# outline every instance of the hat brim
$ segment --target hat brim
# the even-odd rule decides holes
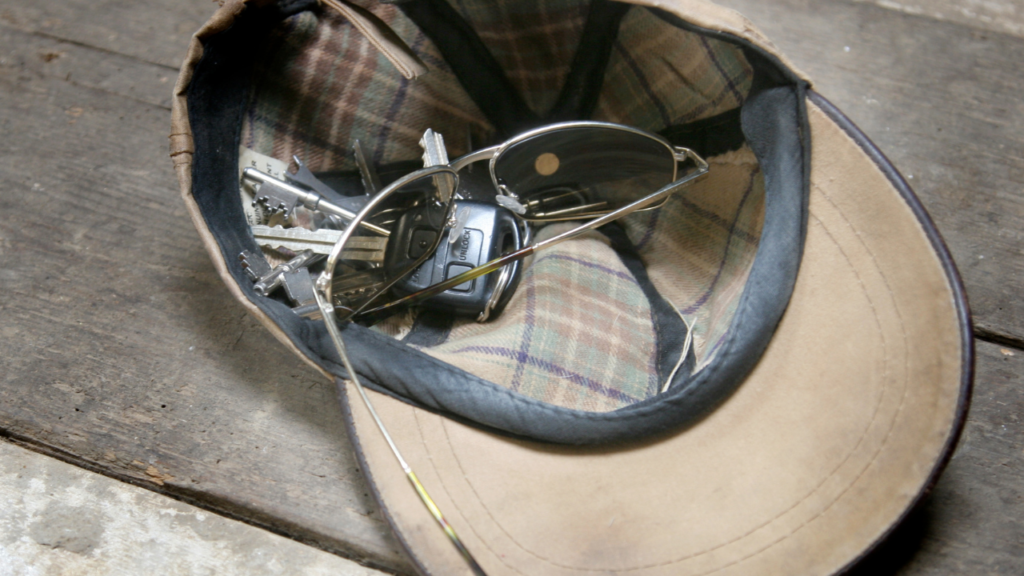
[[[973,363],[970,323],[962,286],[940,237],[913,194],[884,157],[828,102],[811,92],[807,103],[812,146],[810,206],[804,254],[791,302],[766,352],[745,382],[714,412],[689,428],[651,440],[608,447],[564,447],[514,439],[469,426],[368,390],[375,408],[407,460],[487,574],[565,575],[834,574],[857,560],[890,531],[931,486],[954,447],[966,413]],[[395,533],[422,573],[441,575],[467,573],[469,568],[419,500],[351,383],[339,382],[352,440],[374,493]]]

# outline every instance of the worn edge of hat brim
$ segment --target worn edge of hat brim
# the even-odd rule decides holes
[[[952,424],[940,453],[920,490],[898,517],[872,544],[840,570],[836,574],[847,574],[872,555],[928,497],[951,459],[964,429],[971,402],[975,367],[975,346],[973,336],[973,321],[963,281],[948,248],[931,218],[907,182],[881,150],[840,110],[823,96],[813,91],[808,91],[808,99],[857,144],[864,153],[879,169],[911,210],[921,226],[940,262],[952,295],[960,332],[961,352],[961,367],[959,392]]]
[[[226,261],[193,196],[192,185],[192,160],[195,150],[188,113],[188,90],[196,67],[203,55],[203,41],[229,28],[248,3],[257,6],[269,4],[274,0],[228,0],[192,37],[173,91],[172,106],[172,126],[170,136],[170,154],[179,183],[179,190],[191,219],[218,273],[236,300],[264,326],[267,330],[289,350],[326,377],[333,380],[333,375],[298,348],[288,335],[266,314],[245,296],[228,270]]]

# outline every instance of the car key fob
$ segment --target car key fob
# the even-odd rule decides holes
[[[415,270],[394,284],[392,290],[397,296],[405,296],[441,282],[522,247],[522,239],[517,221],[510,211],[492,203],[457,199],[453,213],[457,215],[458,224],[443,231],[444,237],[434,255]],[[509,265],[509,271],[505,275],[500,270],[449,289],[420,303],[424,308],[447,311],[460,315],[471,316],[483,321],[500,313],[518,283],[522,263],[518,261]],[[434,231],[416,229],[415,210],[410,210],[397,220],[389,238],[385,266],[392,260],[419,257],[423,246],[432,244]],[[448,241],[453,227],[457,236]],[[421,238],[424,234],[431,234],[429,239]]]

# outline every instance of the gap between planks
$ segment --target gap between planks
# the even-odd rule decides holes
[[[1002,334],[993,330],[986,326],[976,326],[974,328],[974,335],[979,340],[1024,351],[1024,340],[1010,335]]]
[[[0,442],[7,442],[31,451],[106,477],[151,491],[172,499],[207,511],[228,519],[243,523],[352,561],[364,566],[399,576],[403,575],[408,568],[374,561],[374,556],[347,550],[340,552],[337,546],[329,544],[336,539],[320,535],[312,535],[307,531],[290,531],[285,529],[289,524],[275,523],[278,518],[268,518],[268,522],[261,522],[247,510],[235,512],[219,504],[219,501],[195,497],[198,492],[179,489],[173,484],[166,484],[143,477],[115,473],[113,468],[104,467],[90,460],[79,457],[65,450],[29,438],[0,427]]]

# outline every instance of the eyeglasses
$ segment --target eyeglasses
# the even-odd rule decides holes
[[[385,187],[353,218],[332,251],[317,286],[327,302],[334,303],[336,321],[357,320],[374,323],[404,306],[412,305],[500,270],[494,295],[510,280],[510,265],[537,252],[638,211],[661,207],[671,194],[706,176],[709,165],[692,150],[673,146],[660,136],[627,126],[603,122],[583,121],[549,125],[520,135],[504,143],[467,154],[447,164],[416,171]],[[487,160],[495,202],[509,209],[525,225],[569,220],[586,222],[566,232],[516,250],[470,269],[453,267],[442,282],[386,302],[379,301],[398,280],[412,273],[436,252],[448,230],[448,242],[458,241],[461,231],[457,216],[459,172],[471,165]],[[366,270],[354,270],[335,279],[334,272],[343,255],[367,227],[366,223],[403,230],[403,242],[390,242],[383,266]],[[686,166],[686,173],[680,177],[679,164]],[[494,305],[493,297],[483,315]]]
[[[428,163],[440,164],[414,172],[385,187],[351,220],[333,248],[315,288],[315,297],[333,344],[363,402],[420,499],[477,576],[485,574],[427,492],[401,454],[370,401],[348,356],[338,324],[355,318],[374,319],[501,269],[497,283],[508,282],[510,266],[535,252],[570,239],[635,212],[661,207],[671,194],[708,175],[709,165],[692,150],[673,146],[659,136],[630,127],[602,122],[571,122],[546,126],[523,134],[500,145],[473,152],[448,164],[429,141],[426,146]],[[416,274],[442,243],[447,229],[450,244],[460,238],[463,224],[457,214],[459,171],[475,162],[488,160],[495,202],[509,209],[525,223],[591,219],[570,230],[511,252],[427,288],[382,304],[371,305],[407,274]],[[333,277],[342,255],[369,223],[390,229],[384,263],[365,269],[352,268],[336,283]],[[677,168],[681,162],[689,168],[681,178]],[[342,292],[342,303],[335,303],[336,289]],[[399,236],[410,241],[390,242]]]

